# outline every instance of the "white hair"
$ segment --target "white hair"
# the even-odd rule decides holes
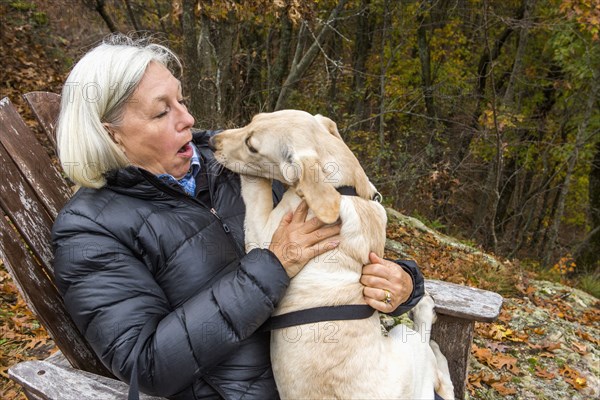
[[[130,163],[124,153],[111,137],[105,125],[119,125],[123,116],[125,104],[139,84],[150,62],[157,62],[170,69],[175,65],[181,72],[181,64],[177,56],[169,49],[161,45],[149,43],[146,39],[136,39],[120,34],[116,34],[109,37],[96,47],[84,55],[71,71],[63,88],[57,131],[57,148],[60,161],[67,176],[75,183],[84,187],[100,188],[106,184],[105,173],[111,170],[127,167]]]

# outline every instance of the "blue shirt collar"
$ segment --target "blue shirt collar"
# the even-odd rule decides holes
[[[193,154],[191,159],[190,168],[187,174],[182,178],[178,180],[169,174],[161,174],[157,175],[158,178],[163,180],[168,183],[175,183],[182,187],[182,188],[188,195],[193,196],[195,195],[196,179],[195,179],[201,168],[200,157],[196,147],[193,143],[189,143],[192,146]]]

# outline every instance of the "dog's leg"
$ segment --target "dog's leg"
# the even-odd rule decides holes
[[[270,214],[273,210],[272,183],[269,179],[251,176],[241,175],[241,186],[242,196],[246,205],[245,228],[245,232],[246,252],[254,248],[261,248],[266,246],[268,238],[264,238],[264,230],[267,224]]]
[[[441,352],[437,343],[431,339],[432,325],[437,319],[434,307],[435,306],[433,298],[426,292],[424,296],[418,304],[414,308],[412,312],[413,316],[414,329],[421,335],[422,341],[429,344],[435,356],[436,369],[434,379],[434,388],[437,394],[446,400],[454,399],[454,390],[449,371],[447,360]]]
[[[441,352],[438,345],[435,341],[431,340],[430,345],[435,355],[437,368],[434,387],[437,394],[445,400],[450,400],[454,399],[454,390],[450,375],[447,359],[445,357]]]
[[[425,294],[418,304],[414,308],[411,313],[413,317],[414,329],[416,331],[422,336],[422,342],[429,343],[433,324],[437,318],[434,309],[434,302],[432,297],[425,291]]]

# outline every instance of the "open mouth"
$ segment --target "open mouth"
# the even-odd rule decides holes
[[[188,142],[179,149],[177,153],[180,154],[187,153],[185,152],[191,151],[191,146],[190,142]]]

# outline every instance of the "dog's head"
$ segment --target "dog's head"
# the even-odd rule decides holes
[[[256,115],[248,125],[238,129],[225,130],[214,136],[211,140],[216,159],[227,168],[241,174],[278,180],[295,188],[299,196],[304,198],[317,217],[325,223],[333,223],[338,219],[341,196],[334,188],[346,185],[355,187],[359,196],[368,199],[372,198],[376,191],[374,187],[369,181],[356,158],[343,141],[337,129],[335,122],[328,118],[296,110],[283,110],[271,113],[263,113]]]

